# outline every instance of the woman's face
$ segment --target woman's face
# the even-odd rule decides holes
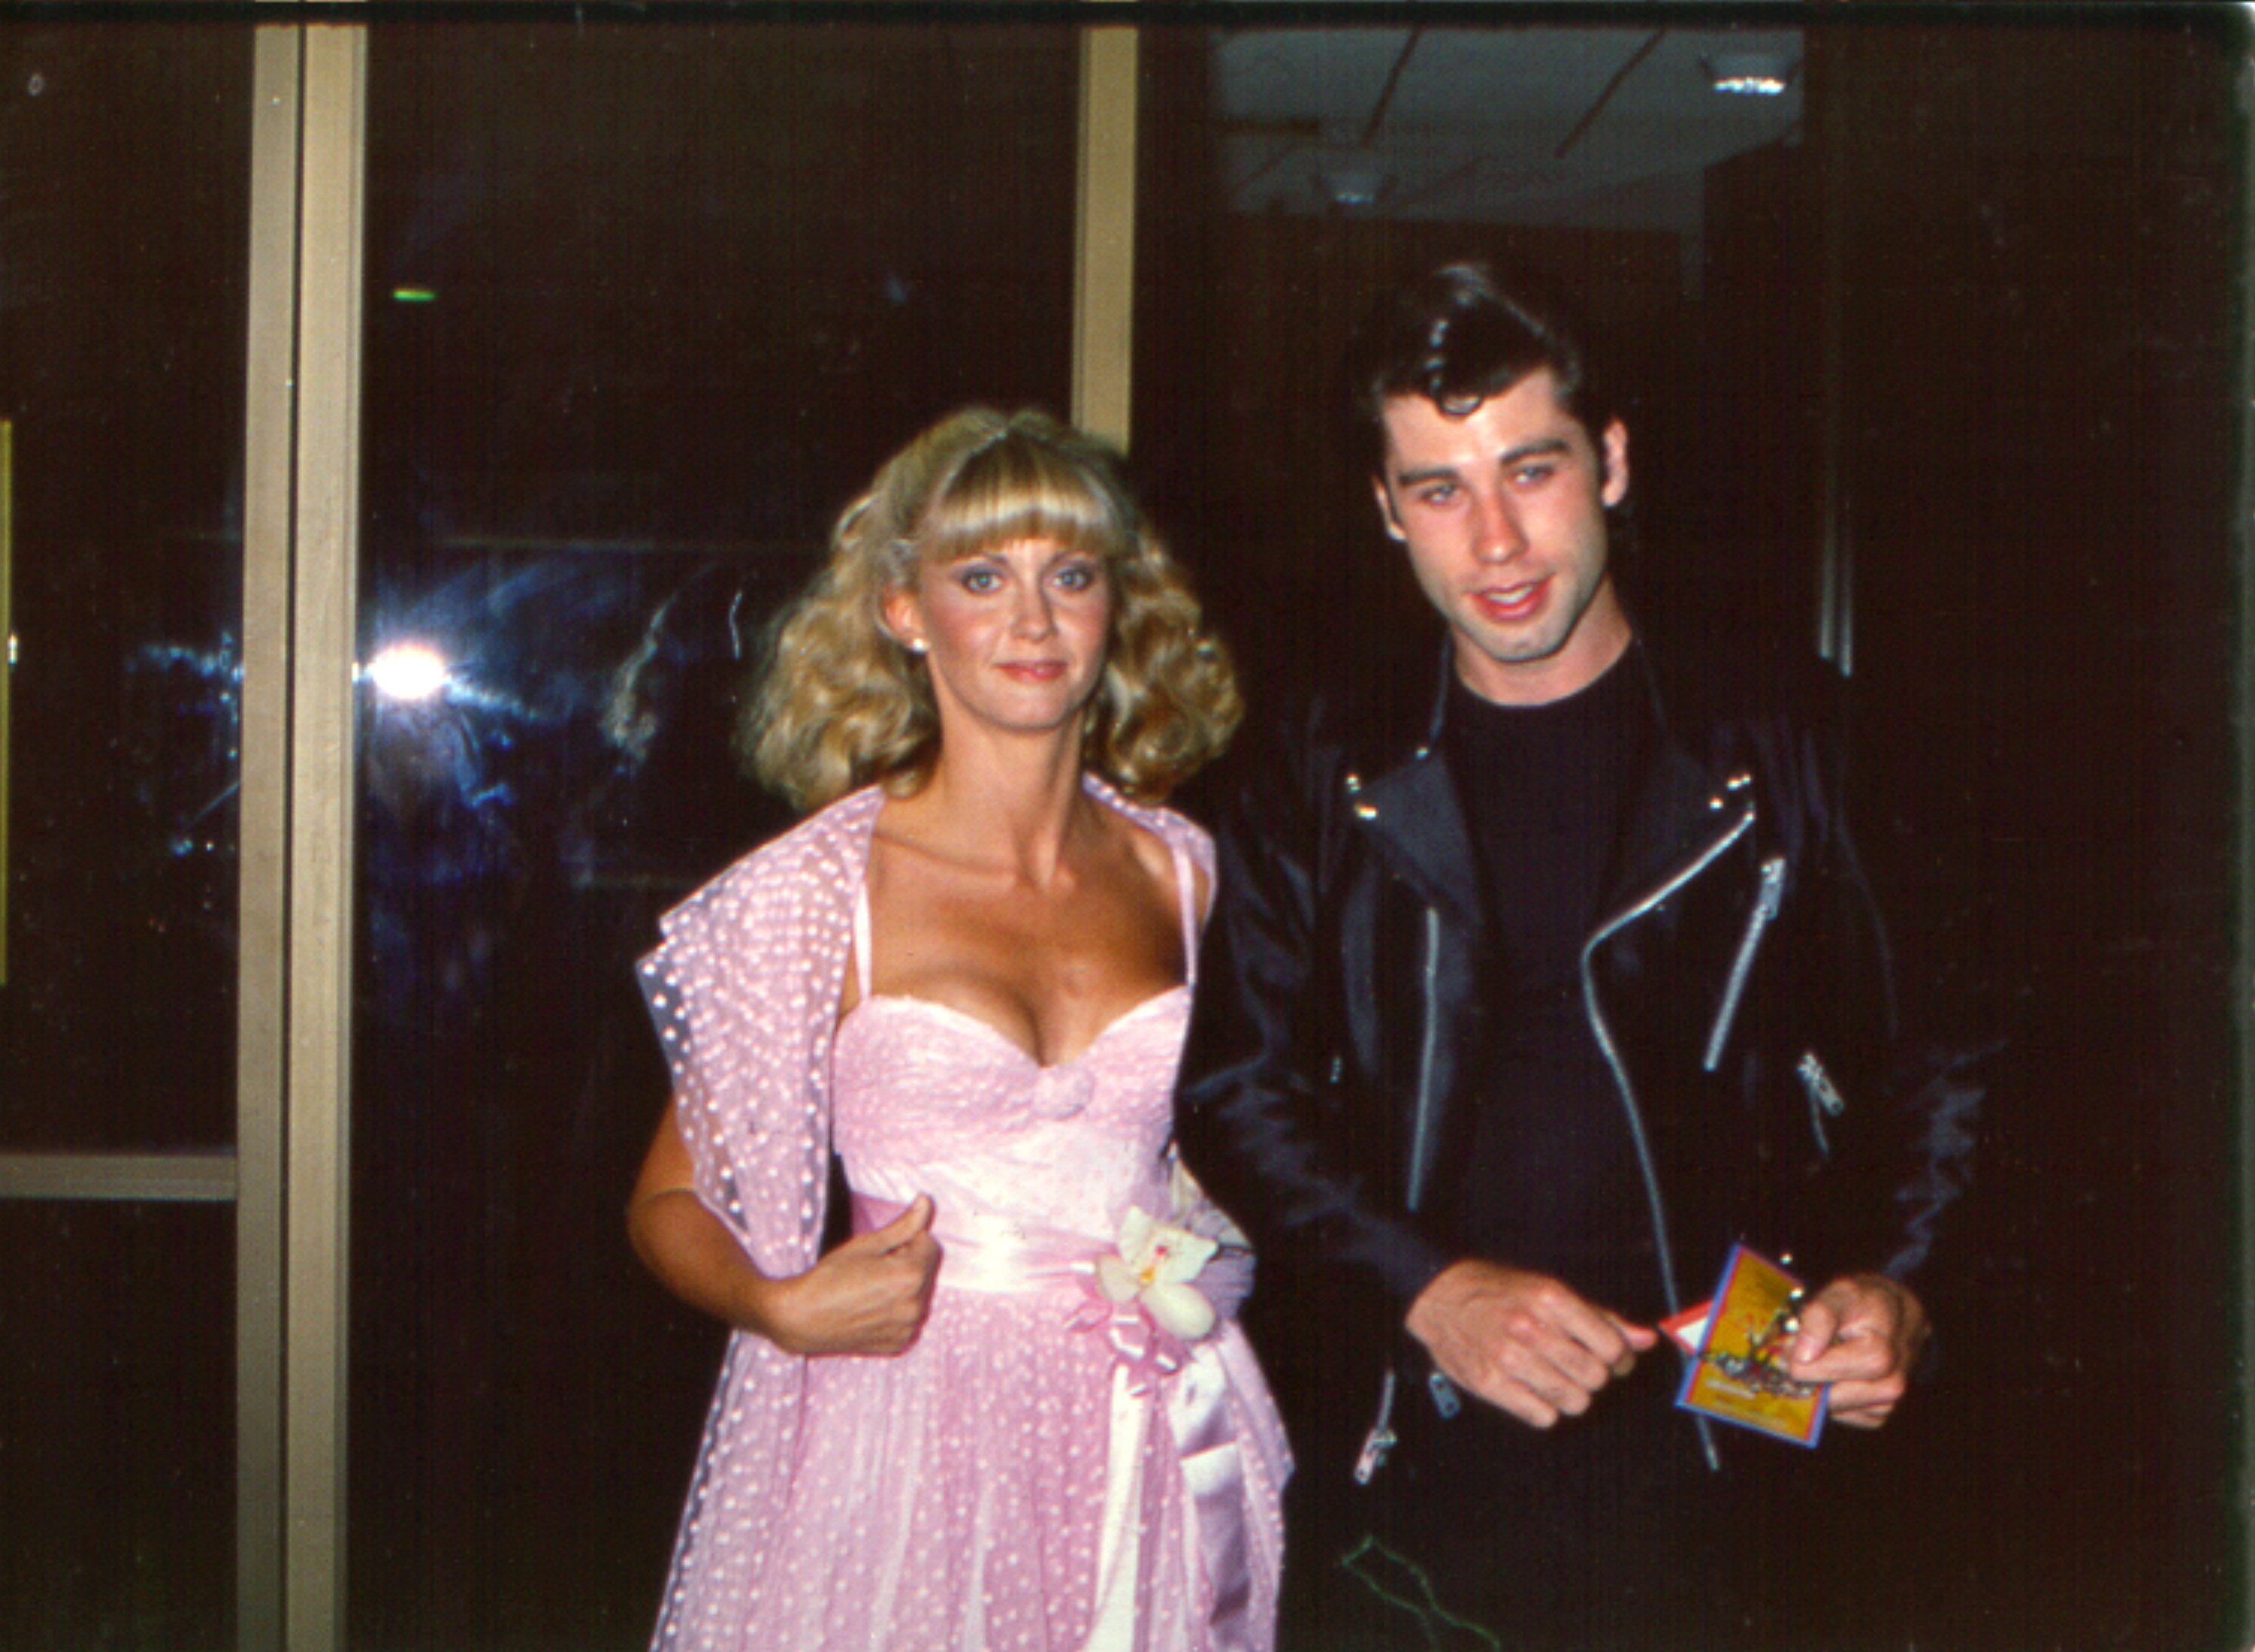
[[[911,648],[922,643],[939,711],[943,739],[965,719],[1009,732],[1048,732],[1075,725],[1102,674],[1113,596],[1104,561],[1098,553],[1036,538],[1013,541],[944,563],[924,563],[917,588],[896,590],[885,602],[885,620],[896,636]]]

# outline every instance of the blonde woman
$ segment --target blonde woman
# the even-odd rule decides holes
[[[887,464],[837,526],[828,565],[786,619],[745,732],[755,770],[813,814],[671,912],[643,978],[672,1070],[675,1093],[636,1188],[629,1224],[638,1253],[670,1289],[735,1327],[683,1522],[655,1643],[661,1648],[1164,1649],[1271,1646],[1288,1458],[1274,1406],[1231,1313],[1250,1276],[1241,1238],[1174,1165],[1170,1107],[1213,862],[1205,834],[1156,802],[1223,745],[1240,714],[1231,669],[1101,446],[1042,414],[971,409],[945,418]],[[854,1192],[854,1237],[818,1255],[832,1143]]]

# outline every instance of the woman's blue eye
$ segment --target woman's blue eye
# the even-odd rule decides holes
[[[1096,573],[1092,567],[1085,564],[1076,564],[1060,570],[1057,576],[1058,583],[1070,591],[1078,592],[1088,590],[1096,584]]]

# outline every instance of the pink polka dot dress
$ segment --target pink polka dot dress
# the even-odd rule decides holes
[[[783,1459],[735,1470],[724,1376],[656,1645],[841,1652],[1262,1652],[1273,1644],[1282,1483],[1290,1466],[1273,1402],[1233,1320],[1185,1339],[1098,1284],[1096,1259],[1120,1256],[1130,1213],[1197,1224],[1170,1156],[1171,1100],[1192,988],[1175,987],[1126,1013],[1071,1060],[1045,1066],[995,1028],[941,1004],[872,993],[866,889],[851,893],[860,1002],[835,1032],[828,1076],[831,1128],[865,1228],[929,1193],[944,1256],[930,1316],[915,1346],[899,1356],[804,1360]],[[1204,836],[1165,811],[1128,811],[1173,848],[1189,956],[1196,957],[1193,865]],[[734,1526],[756,1532],[761,1552],[707,1564],[735,1542]]]

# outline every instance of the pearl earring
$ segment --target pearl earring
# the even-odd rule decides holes
[[[928,645],[923,638],[910,638],[905,644],[911,655],[921,657],[926,653]]]

